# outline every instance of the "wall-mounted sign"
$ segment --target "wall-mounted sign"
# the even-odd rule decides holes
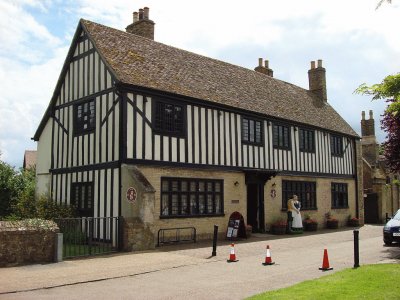
[[[126,198],[128,202],[133,203],[136,201],[137,197],[137,193],[135,188],[131,187],[130,186],[127,190],[126,194]]]
[[[275,198],[276,196],[276,190],[274,189],[272,189],[270,193],[271,197],[271,198]]]

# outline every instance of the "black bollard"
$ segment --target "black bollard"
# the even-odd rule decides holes
[[[216,256],[217,239],[218,231],[218,226],[216,225],[214,225],[214,230],[213,243],[213,247],[212,256]]]
[[[356,268],[360,267],[359,262],[359,230],[355,230],[353,231],[354,237],[354,268]]]

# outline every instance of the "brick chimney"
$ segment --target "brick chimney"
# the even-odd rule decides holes
[[[262,73],[271,77],[273,77],[273,70],[269,68],[269,61],[267,60],[265,60],[263,64],[263,58],[259,58],[259,64],[254,70],[258,72]]]
[[[378,145],[376,140],[375,131],[375,127],[373,115],[373,111],[371,109],[369,112],[369,118],[367,121],[365,118],[365,113],[363,110],[362,113],[361,128],[362,138],[361,143],[362,141],[362,156],[367,160],[370,165],[375,165],[377,161],[378,155]]]
[[[147,7],[142,8],[144,9],[139,9],[139,12],[134,12],[133,15],[133,23],[127,26],[126,28],[126,32],[148,38],[154,40],[154,27],[155,23],[151,20],[149,18],[149,8]]]
[[[326,76],[326,70],[322,66],[322,60],[318,60],[317,63],[317,68],[315,65],[315,61],[311,61],[311,68],[308,72],[309,82],[309,90],[311,91],[315,94],[321,99],[323,103],[327,102]]]

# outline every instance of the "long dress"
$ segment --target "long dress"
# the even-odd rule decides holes
[[[303,228],[301,215],[300,210],[301,206],[300,202],[296,201],[295,200],[294,205],[296,209],[297,210],[292,213],[293,219],[292,228],[295,229],[301,229]]]

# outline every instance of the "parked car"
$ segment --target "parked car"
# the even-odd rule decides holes
[[[385,225],[383,229],[383,239],[385,244],[388,245],[392,244],[392,242],[400,242],[400,208],[396,213]]]

